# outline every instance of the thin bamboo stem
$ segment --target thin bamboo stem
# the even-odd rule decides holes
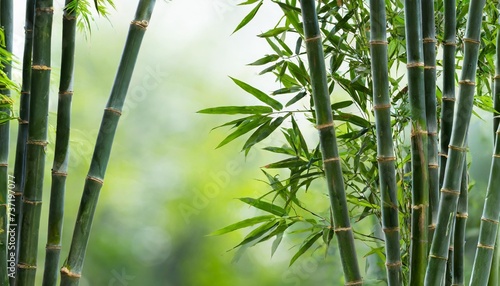
[[[10,177],[8,173],[9,144],[10,136],[10,123],[8,121],[0,125],[0,285],[8,285],[9,281],[8,270],[8,236],[9,188]],[[13,4],[12,0],[2,0],[0,6],[0,24],[3,30],[5,41],[5,51],[12,54],[13,34]],[[10,57],[5,60],[3,71],[10,80],[11,74],[12,68],[11,63],[12,59]],[[1,94],[10,98],[10,90],[3,85],[0,89]],[[10,109],[6,108],[0,110],[10,115]]]
[[[423,51],[422,24],[422,6],[420,0],[405,0],[406,43],[407,51],[407,66],[408,88],[410,102],[412,126],[411,137],[412,185],[412,215],[411,232],[410,273],[410,285],[421,286],[424,280],[425,270],[427,265],[428,243],[428,217],[429,195],[428,170],[427,155],[428,151],[425,94]]]
[[[429,257],[429,261],[426,274],[425,285],[428,286],[439,285],[443,279],[447,260],[451,234],[450,230],[457,210],[457,205],[459,198],[462,172],[456,172],[463,169],[466,150],[466,139],[472,111],[475,86],[476,66],[477,66],[481,25],[483,8],[485,4],[485,0],[471,0],[469,8],[469,14],[464,41],[464,63],[460,80],[459,94],[455,111],[446,167],[439,205],[438,219]]]
[[[500,194],[498,191],[500,188],[500,164],[500,130],[497,130],[494,152],[491,166],[490,175],[481,221],[479,238],[475,256],[470,284],[472,286],[484,286],[488,284],[489,275],[484,275],[490,271],[497,233],[500,213]]]
[[[51,59],[51,38],[53,11],[52,0],[37,0],[35,8],[35,22],[40,24],[34,25],[33,44],[33,56],[30,109],[30,120],[27,143],[26,174],[26,183],[23,198],[23,208],[21,232],[21,238],[19,254],[17,285],[34,285],[36,272],[40,218],[43,189],[45,157],[47,143],[49,93],[50,89]]]
[[[466,224],[468,216],[468,177],[467,166],[464,161],[463,171],[461,180],[460,193],[455,221],[454,232],[454,244],[453,267],[453,285],[464,285],[464,268],[465,250],[466,228]]]
[[[16,268],[18,260],[18,251],[20,240],[20,235],[22,208],[22,196],[25,187],[26,159],[26,144],[28,136],[29,110],[31,82],[31,70],[33,42],[33,26],[34,20],[35,0],[26,0],[25,30],[25,40],[23,57],[22,76],[22,83],[20,100],[19,123],[17,138],[15,159],[14,172],[15,186],[13,191],[14,195],[14,203],[11,207],[13,211],[10,218],[12,224],[8,227],[13,230],[9,235],[14,235],[14,247],[9,248],[9,259],[14,256],[15,258],[13,271],[10,280],[10,285],[15,286]]]
[[[59,261],[62,244],[62,236],[64,212],[64,200],[69,158],[70,121],[71,113],[71,103],[73,92],[74,57],[75,51],[76,21],[76,9],[69,10],[68,5],[75,0],[66,0],[63,21],[62,50],[57,121],[56,140],[55,147],[54,160],[52,170],[52,183],[49,213],[48,232],[46,250],[45,266],[43,280],[43,285],[46,286],[56,285],[59,274]]]
[[[379,177],[382,211],[382,226],[385,238],[387,282],[390,285],[398,286],[402,284],[400,245],[397,192],[395,162],[395,154],[394,156],[391,122],[391,100],[389,94],[388,61],[387,50],[386,23],[385,0],[370,0],[370,17],[371,37],[370,44],[372,63],[371,61],[373,84],[373,95],[375,119],[375,124],[377,132],[377,148],[379,172]]]
[[[130,26],[129,32],[111,94],[104,113],[93,155],[90,168],[87,176],[74,230],[69,255],[61,271],[61,286],[74,285],[78,285],[81,275],[91,228],[93,218],[97,204],[99,194],[102,187],[111,151],[113,141],[117,126],[140,48],[142,40],[148,26],[155,3],[155,0],[140,0],[135,17]]]
[[[307,55],[309,65],[313,99],[315,107],[316,122],[319,133],[321,149],[334,221],[335,233],[337,238],[345,279],[345,285],[362,285],[363,283],[358,264],[353,233],[350,222],[347,205],[340,161],[332,116],[331,103],[328,91],[326,73],[321,35],[319,27],[315,4],[315,0],[301,0],[301,7]]]

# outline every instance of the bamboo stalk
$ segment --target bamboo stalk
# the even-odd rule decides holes
[[[61,285],[65,286],[70,285],[78,285],[81,275],[91,228],[92,222],[101,188],[103,184],[105,174],[111,151],[112,144],[126,95],[140,48],[141,43],[146,30],[155,4],[155,0],[140,0],[135,17],[130,26],[129,32],[111,94],[104,112],[89,171],[87,176],[74,230],[69,255],[61,271]]]
[[[371,29],[370,34],[371,61],[373,84],[373,95],[375,119],[375,123],[377,134],[377,146],[382,215],[382,226],[385,237],[386,261],[387,280],[388,284],[398,286],[402,284],[400,245],[397,193],[395,162],[393,146],[391,119],[391,100],[389,94],[388,64],[387,47],[385,0],[370,0],[370,25]]]
[[[500,130],[497,130],[495,144],[494,153],[491,166],[489,182],[481,220],[479,238],[474,261],[470,285],[473,286],[480,286],[488,284],[489,275],[484,275],[490,271],[497,233],[500,213],[500,194],[498,191],[500,188],[500,165],[500,146],[499,142],[500,134]]]
[[[500,34],[497,34],[496,53],[496,71],[495,75],[493,79],[493,92],[494,106],[493,123],[494,133],[498,128],[499,123],[500,101],[500,40]],[[490,274],[488,285],[498,285],[499,281],[500,261],[500,252],[498,248],[499,238],[500,233],[497,235]],[[496,138],[496,136],[493,137]]]
[[[69,10],[67,6],[75,0],[66,0],[63,18],[62,50],[59,92],[56,137],[54,160],[52,170],[52,181],[48,228],[48,233],[46,249],[45,267],[43,281],[44,286],[56,285],[58,279],[59,269],[59,261],[61,249],[64,211],[64,200],[69,158],[69,142],[70,132],[71,102],[73,94],[73,81],[76,26],[76,18],[77,14],[75,9]]]
[[[17,285],[34,285],[36,272],[40,218],[42,199],[46,147],[47,143],[49,92],[50,88],[51,36],[53,12],[52,0],[37,0],[35,8],[35,22],[41,24],[34,25],[33,44],[33,57],[30,108],[30,122],[28,130],[26,166],[26,183],[23,198],[23,208],[21,232],[21,239],[19,253]]]
[[[17,138],[15,159],[14,172],[15,184],[14,191],[14,200],[13,211],[10,218],[12,223],[9,228],[13,230],[15,244],[13,248],[9,248],[9,258],[15,256],[15,265],[17,265],[18,259],[18,251],[20,239],[20,235],[22,207],[22,196],[25,186],[26,144],[28,136],[29,108],[31,83],[31,71],[33,40],[33,26],[34,20],[35,0],[26,0],[25,30],[25,40],[23,57],[22,76],[22,83],[20,100],[19,123]],[[16,273],[14,272],[10,279],[10,286],[15,285],[15,281]]]
[[[313,101],[314,101],[317,127],[319,134],[325,172],[334,220],[335,234],[336,234],[345,278],[345,285],[362,285],[363,283],[358,264],[354,241],[353,232],[350,223],[344,187],[341,167],[332,117],[331,103],[328,92],[326,74],[321,36],[318,23],[314,0],[302,0],[301,5],[307,55],[309,64]]]
[[[408,88],[410,102],[412,126],[411,139],[412,183],[412,209],[410,267],[410,285],[416,285],[421,286],[424,280],[425,270],[427,264],[428,244],[428,216],[429,192],[427,154],[428,150],[427,143],[426,114],[423,51],[422,24],[422,6],[420,0],[405,0],[406,43],[407,51],[407,66]]]
[[[440,200],[437,225],[431,247],[426,275],[425,285],[429,286],[434,285],[439,285],[443,279],[451,236],[450,229],[454,219],[459,198],[462,172],[456,172],[463,169],[466,149],[466,139],[473,106],[473,100],[475,85],[476,68],[477,64],[482,16],[482,12],[485,4],[485,0],[471,0],[469,8],[469,14],[464,41],[465,52],[464,53],[464,63],[460,79],[459,95],[457,100],[449,149],[448,153],[448,157]]]
[[[434,0],[422,0],[422,25],[423,43],[424,65],[425,91],[426,120],[428,135],[428,159],[429,191],[429,235],[428,240],[432,240],[433,235],[437,218],[439,195],[439,181],[438,158],[438,148],[437,135],[438,131],[437,122],[436,83],[436,50]]]
[[[8,173],[9,144],[10,136],[10,123],[8,121],[0,125],[0,285],[7,285],[9,280],[8,271],[8,214],[9,208],[8,204],[9,190],[9,182],[10,177]],[[13,32],[13,4],[12,0],[2,0],[0,6],[0,24],[3,30],[5,41],[5,51],[12,54]],[[5,60],[3,71],[10,80],[11,74],[12,68],[11,64],[12,58],[2,59]],[[3,96],[10,97],[10,91],[6,86],[0,87],[0,91]],[[0,110],[10,115],[10,108],[5,108]]]
[[[464,161],[463,171],[462,174],[460,190],[460,194],[458,202],[457,211],[455,220],[454,235],[454,245],[453,268],[453,285],[464,285],[464,267],[465,251],[466,229],[466,224],[468,216],[468,179],[467,166]]]

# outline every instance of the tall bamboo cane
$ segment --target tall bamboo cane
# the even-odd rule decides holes
[[[467,166],[464,162],[460,188],[460,194],[458,202],[457,211],[455,220],[454,235],[453,272],[453,285],[464,285],[464,266],[465,250],[466,228],[466,224],[468,216],[468,177]]]
[[[493,119],[493,123],[494,133],[498,128],[499,123],[500,103],[500,42],[500,33],[497,32],[496,55],[496,72],[495,76],[493,80],[493,91],[494,109],[495,111]],[[496,242],[489,280],[489,285],[498,285],[499,281],[500,262],[499,239],[499,235],[497,235]]]
[[[127,39],[112,91],[104,113],[93,155],[90,168],[87,176],[74,230],[69,255],[61,271],[61,285],[78,285],[82,270],[93,218],[101,187],[102,187],[107,165],[109,160],[112,144],[122,109],[142,40],[150,20],[153,9],[155,4],[155,0],[140,0],[134,20],[131,23]]]
[[[441,188],[443,183],[446,164],[448,153],[448,146],[450,141],[455,103],[455,62],[456,40],[456,0],[444,0],[444,28],[443,51],[443,91],[441,107],[440,143],[439,164],[439,187]]]
[[[497,235],[500,211],[500,194],[498,191],[500,188],[500,164],[500,130],[497,130],[495,145],[486,197],[483,210],[481,221],[479,238],[472,273],[470,285],[473,286],[478,286],[487,285],[489,276],[484,273],[489,273],[491,266],[492,259],[495,246],[495,242]]]
[[[20,243],[19,254],[17,285],[34,285],[36,271],[40,218],[42,198],[46,147],[47,143],[49,91],[50,87],[51,36],[53,12],[52,0],[37,0],[35,8],[35,22],[37,23],[34,27],[32,78],[31,85],[30,120],[27,143],[26,182],[23,200],[21,235],[22,239]]]
[[[438,209],[439,195],[439,173],[438,166],[437,117],[436,88],[436,47],[434,11],[434,0],[422,0],[422,26],[423,42],[424,64],[425,90],[425,98],[426,116],[428,136],[428,159],[429,191],[429,240],[431,240],[434,232]]]
[[[312,92],[315,108],[317,128],[319,132],[323,160],[333,215],[336,234],[345,277],[345,285],[362,285],[363,283],[360,273],[355,249],[354,238],[351,226],[348,212],[341,167],[338,151],[332,116],[331,104],[327,87],[326,70],[324,60],[323,49],[314,0],[302,0],[301,4],[306,47],[307,55],[309,64]]]
[[[33,46],[33,26],[34,20],[35,0],[26,0],[25,28],[25,40],[23,57],[22,76],[22,83],[20,100],[19,119],[19,124],[17,138],[15,159],[14,172],[15,183],[14,192],[14,200],[13,211],[10,218],[12,223],[9,228],[15,230],[8,235],[14,235],[15,247],[9,249],[9,257],[15,256],[15,265],[17,265],[18,257],[18,249],[20,241],[20,237],[22,200],[25,185],[26,145],[28,134],[29,107],[30,101],[32,52]],[[10,278],[10,285],[15,285],[16,276],[15,272]]]
[[[393,145],[391,119],[391,101],[389,95],[388,62],[387,49],[385,0],[370,0],[370,32],[371,61],[373,84],[373,96],[374,104],[375,122],[377,133],[377,146],[382,214],[382,225],[385,236],[386,260],[386,264],[388,285],[394,285],[398,286],[402,284],[401,277],[401,265],[400,244],[397,194],[395,160]]]
[[[7,285],[9,280],[8,273],[8,245],[8,215],[9,207],[8,203],[9,191],[8,158],[9,153],[10,127],[9,121],[6,122],[0,125],[0,285]],[[2,0],[0,7],[0,24],[3,30],[5,41],[5,49],[8,53],[12,53],[13,33],[13,4],[12,0]],[[12,59],[8,58],[9,59],[2,59],[4,62],[3,72],[11,79],[11,62]],[[0,89],[1,94],[7,97],[10,97],[10,90],[3,85]],[[0,110],[10,115],[10,110],[6,108]]]
[[[423,53],[422,22],[421,0],[405,0],[406,43],[407,51],[407,72],[412,124],[411,142],[412,168],[412,219],[411,230],[410,285],[416,285],[421,286],[424,280],[425,270],[427,264],[428,242],[428,209],[429,191],[427,155],[428,148],[427,143],[426,114]]]
[[[71,103],[73,92],[73,81],[76,27],[76,9],[69,10],[68,5],[75,0],[66,0],[63,19],[62,49],[59,93],[57,119],[57,127],[54,160],[52,170],[52,181],[48,228],[48,235],[46,249],[45,267],[43,281],[43,286],[56,285],[59,274],[59,261],[61,249],[63,221],[64,213],[64,200],[66,180],[68,168],[69,156],[70,121],[71,113]]]
[[[442,282],[447,259],[451,233],[450,229],[454,219],[457,209],[457,203],[459,198],[462,173],[466,149],[466,139],[473,106],[473,98],[475,87],[475,82],[476,70],[480,40],[480,30],[482,18],[482,12],[485,4],[485,0],[471,0],[469,8],[469,14],[465,36],[463,40],[465,48],[464,55],[464,62],[460,82],[459,94],[456,106],[446,168],[440,200],[437,225],[431,247],[426,275],[425,285],[429,286],[438,285]]]

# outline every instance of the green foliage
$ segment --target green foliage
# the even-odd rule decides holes
[[[82,31],[90,33],[91,31],[91,25],[94,21],[93,11],[96,10],[97,14],[106,18],[109,14],[109,8],[116,9],[115,5],[113,0],[94,0],[94,3],[91,3],[87,0],[74,0],[64,8],[70,13],[76,10],[77,18],[77,27]]]
[[[283,217],[301,217],[296,222],[300,225],[307,224],[300,230],[309,234],[290,262],[294,262],[313,245],[322,244],[328,245],[331,239],[318,240],[325,231],[329,238],[333,223],[328,209],[314,209],[306,205],[308,198],[302,195],[308,191],[315,180],[325,177],[319,146],[309,147],[303,130],[310,129],[315,122],[314,107],[311,97],[311,83],[307,69],[299,0],[273,0],[264,4],[274,5],[281,9],[282,15],[273,27],[258,35],[269,45],[269,51],[248,65],[260,69],[259,75],[275,78],[276,88],[268,93],[237,79],[231,78],[239,87],[270,107],[256,106],[220,107],[204,109],[199,113],[222,114],[253,114],[226,123],[218,127],[229,127],[233,130],[217,147],[223,146],[239,137],[249,136],[242,149],[246,153],[269,136],[281,136],[286,143],[279,145],[272,141],[264,146],[264,150],[279,155],[281,159],[262,167],[269,189],[262,197],[253,200],[251,205],[262,211]],[[327,78],[340,154],[351,218],[357,222],[369,217],[380,219],[380,201],[372,94],[371,62],[369,47],[369,13],[367,1],[347,1],[341,6],[338,1],[327,0],[318,2],[317,9],[328,72]],[[410,171],[406,167],[410,159],[409,147],[410,133],[408,129],[410,114],[408,87],[405,80],[406,62],[405,24],[402,0],[386,0],[388,43],[389,91],[392,101],[391,114],[396,157],[396,164],[401,233],[401,248],[404,276],[408,275],[410,236],[409,229],[411,209],[411,182],[408,178]],[[476,93],[474,105],[482,110],[493,111],[489,80],[494,74],[494,54],[498,24],[498,12],[494,3],[489,3],[485,8]],[[285,227],[278,227],[277,218],[270,218],[267,224],[254,230],[251,236],[244,239],[238,246],[253,245],[262,241],[254,240],[255,231],[263,237],[273,235],[281,240],[283,233],[297,233]],[[457,35],[459,39],[456,54],[458,70],[464,55],[462,38],[465,32],[465,23],[470,1],[458,2],[457,11]],[[257,4],[237,26],[235,32],[246,26],[258,16],[264,1],[246,1],[239,5]],[[376,251],[384,254],[371,231],[356,230],[357,238],[367,242],[372,249],[367,255]],[[443,39],[442,2],[436,4],[436,34],[439,44]],[[442,59],[437,58],[438,82],[442,69]],[[441,100],[441,93],[438,87],[437,94],[439,115]],[[237,223],[222,230],[234,231]],[[246,226],[248,219],[240,222]],[[247,197],[243,202],[248,203]]]

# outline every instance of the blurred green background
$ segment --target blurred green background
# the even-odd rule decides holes
[[[268,52],[268,46],[254,35],[267,30],[276,22],[279,12],[267,6],[250,25],[232,36],[233,29],[249,11],[249,7],[237,7],[234,0],[174,0],[158,2],[143,45],[128,95],[94,222],[81,285],[242,285],[341,285],[341,267],[334,240],[325,257],[325,247],[313,248],[292,266],[288,267],[289,261],[300,245],[303,236],[286,237],[272,258],[270,243],[260,244],[248,250],[238,262],[232,262],[235,251],[228,251],[240,242],[248,230],[241,231],[218,237],[207,236],[210,232],[258,213],[235,198],[264,194],[268,189],[259,168],[275,159],[257,148],[246,159],[240,151],[242,140],[219,149],[214,149],[227,133],[220,129],[210,132],[211,128],[228,121],[230,117],[195,114],[197,110],[218,105],[242,105],[255,102],[229,80],[228,75],[250,82],[267,91],[272,90],[272,79],[257,77],[258,70],[244,66]],[[67,188],[65,230],[62,259],[66,258],[85,177],[103,110],[111,88],[129,25],[134,13],[137,1],[116,1],[117,7],[107,19],[98,16],[90,34],[80,33],[76,58],[77,64],[74,89],[70,168]],[[484,114],[483,121],[476,118],[471,128],[472,164],[471,174],[476,183],[470,202],[475,207],[470,210],[469,235],[476,235],[488,175],[492,146],[490,117]],[[53,84],[50,121],[55,128],[60,48],[62,1],[55,1],[53,40]],[[312,208],[325,209],[329,204],[321,181],[304,195]],[[24,4],[19,1],[16,5],[15,55],[22,55],[24,15]],[[41,279],[43,266],[48,204],[44,203],[38,274]],[[45,202],[49,199],[50,171],[55,133],[55,129],[51,133],[45,185]],[[369,250],[363,243],[359,243],[360,262]],[[317,142],[315,130],[311,128],[308,140]],[[12,125],[12,143],[16,138],[17,125]],[[467,241],[473,255],[475,241]],[[20,83],[20,69],[14,73]]]

